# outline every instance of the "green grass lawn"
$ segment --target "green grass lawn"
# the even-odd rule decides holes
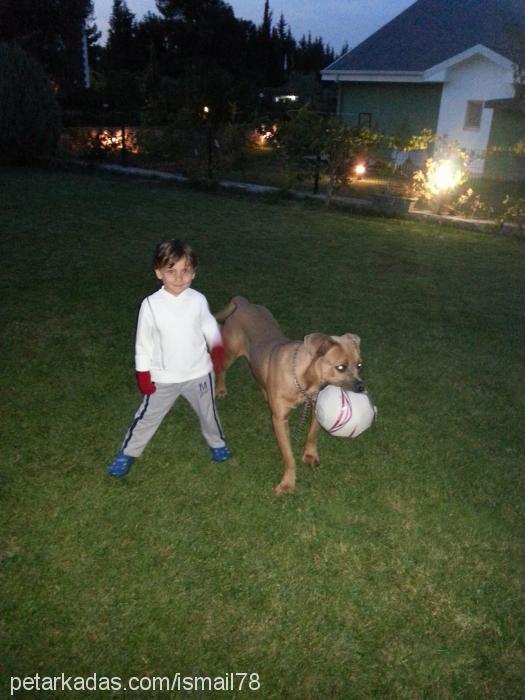
[[[306,206],[199,192],[110,176],[1,169],[0,221],[2,318],[2,391],[0,697],[9,697],[9,676],[120,676],[217,676],[242,672],[258,674],[261,690],[187,692],[18,692],[19,698],[246,698],[306,700],[521,698],[524,683],[521,639],[521,469],[522,456],[523,243],[421,222],[368,218]],[[291,339],[316,331],[338,334],[350,331],[361,335],[365,378],[379,411],[378,425],[353,442],[320,436],[321,467],[299,467],[297,493],[277,499],[271,490],[282,474],[267,407],[242,361],[229,372],[229,394],[219,409],[234,459],[221,465],[210,462],[192,413],[180,402],[125,480],[110,480],[105,471],[140,400],[133,373],[134,321],[142,297],[158,288],[149,267],[155,242],[173,235],[192,242],[202,260],[194,286],[206,294],[214,311],[236,293],[268,306]],[[295,453],[300,457],[302,437],[295,437]]]

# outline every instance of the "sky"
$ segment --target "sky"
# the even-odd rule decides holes
[[[310,32],[313,38],[319,36],[338,53],[346,41],[352,49],[390,20],[416,1],[414,0],[270,0],[270,8],[273,14],[274,25],[278,22],[281,12],[290,27],[293,36],[297,40]],[[263,17],[264,0],[230,0],[235,16],[240,19],[248,19],[259,25]],[[113,2],[109,0],[94,0],[96,22],[103,35],[102,41],[106,40],[107,26]],[[127,0],[128,7],[139,21],[149,11],[157,13],[155,0]]]

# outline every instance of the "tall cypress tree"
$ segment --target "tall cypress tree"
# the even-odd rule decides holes
[[[273,14],[270,8],[269,0],[265,0],[264,7],[263,15],[263,19],[260,30],[260,33],[263,38],[270,39],[272,30],[272,20]]]
[[[136,24],[135,16],[129,9],[125,0],[113,0],[112,11],[110,15],[108,37],[106,49],[106,59],[109,70],[133,70],[137,68],[137,59],[135,55]]]
[[[14,42],[0,44],[0,160],[4,162],[30,163],[49,159],[55,152],[60,132],[60,113],[48,78],[41,65]]]

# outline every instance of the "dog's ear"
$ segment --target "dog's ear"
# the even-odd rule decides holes
[[[342,336],[341,337],[353,342],[356,346],[359,351],[361,341],[360,337],[354,334],[350,333],[347,333]],[[335,341],[339,340],[336,336],[332,336]]]
[[[319,333],[313,333],[304,337],[304,346],[312,357],[320,357],[325,355],[332,346],[337,342],[327,335]]]

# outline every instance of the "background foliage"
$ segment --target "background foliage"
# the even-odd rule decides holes
[[[149,12],[139,21],[124,0],[114,0],[106,45],[100,45],[100,33],[93,21],[93,4],[91,0],[43,0],[36,5],[28,0],[0,0],[0,40],[16,41],[42,64],[57,88],[57,94],[68,124],[117,123],[121,120],[137,125],[143,112],[158,125],[168,123],[172,115],[183,109],[199,112],[204,104],[210,105],[214,121],[223,122],[230,118],[234,104],[238,119],[246,119],[263,106],[259,93],[269,90],[266,106],[271,106],[271,88],[285,83],[294,72],[316,73],[335,59],[335,51],[319,37],[304,36],[298,41],[294,39],[283,15],[275,22],[268,1],[261,5],[261,25],[236,18],[230,5],[222,0],[157,0],[158,13]],[[84,90],[81,60],[84,28],[87,36],[92,83],[89,90]]]

